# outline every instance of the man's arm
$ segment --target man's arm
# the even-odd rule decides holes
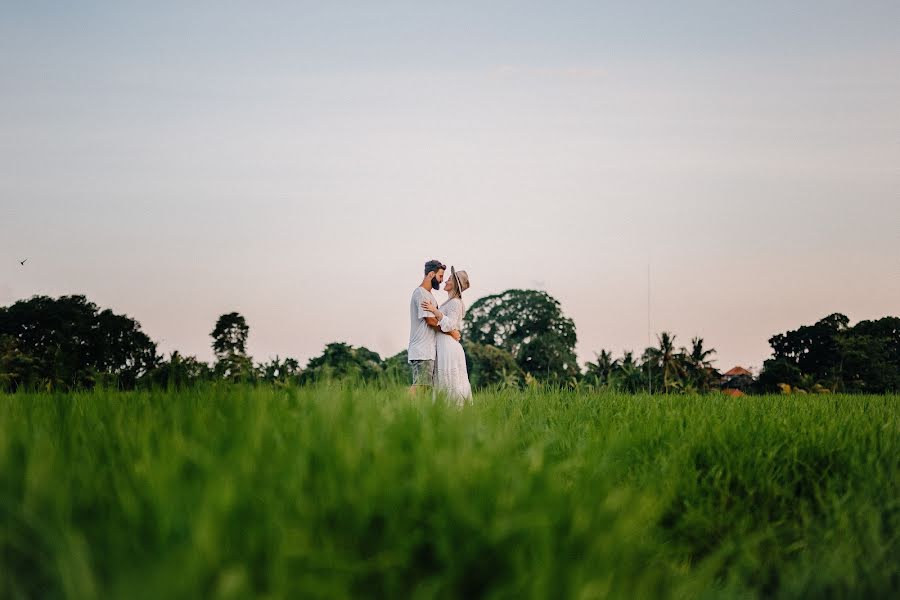
[[[439,333],[452,336],[458,342],[461,338],[461,333],[457,330],[453,330],[449,332],[443,332],[440,327],[438,321],[435,317],[431,316],[432,317],[425,317],[425,320],[428,325],[434,329]]]
[[[460,333],[456,330],[449,332],[443,332],[439,325],[439,321],[432,312],[426,310],[421,306],[421,302],[427,300],[434,301],[434,299],[429,293],[428,295],[417,293],[414,297],[414,301],[419,303],[419,317],[425,320],[428,326],[434,329],[439,333],[449,335],[457,341],[459,341],[461,337]]]

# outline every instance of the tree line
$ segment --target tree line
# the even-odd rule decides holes
[[[850,325],[847,316],[835,313],[816,323],[770,337],[773,352],[757,378],[745,373],[723,375],[713,364],[716,351],[696,336],[687,347],[677,345],[675,335],[663,331],[654,345],[637,354],[629,350],[616,358],[604,349],[582,368],[575,357],[576,332],[573,320],[563,314],[559,301],[543,291],[514,289],[482,298],[469,307],[462,336],[472,385],[477,388],[492,386],[518,387],[542,383],[561,387],[607,389],[622,392],[679,393],[734,389],[743,392],[895,392],[900,390],[900,318],[890,317]],[[276,357],[266,362],[254,362],[245,349],[250,329],[244,317],[235,311],[219,316],[210,334],[215,360],[209,363],[175,351],[165,358],[133,318],[100,308],[79,294],[55,298],[37,296],[0,308],[0,391],[23,389],[68,390],[113,386],[123,389],[167,387],[181,388],[208,381],[305,385],[316,381],[352,378],[363,381],[407,382],[406,350],[384,359],[372,350],[339,342],[330,343],[302,368],[297,359]]]

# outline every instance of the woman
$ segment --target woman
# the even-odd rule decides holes
[[[437,340],[437,360],[435,368],[434,385],[437,390],[441,390],[460,405],[464,404],[466,400],[471,400],[472,394],[466,366],[465,354],[460,343],[448,335],[438,335]],[[439,308],[430,300],[422,301],[422,308],[432,313],[438,320],[442,331],[449,332],[455,329],[461,330],[465,308],[463,304],[461,294],[470,287],[466,271],[455,272],[455,268],[451,265],[451,275],[444,287],[449,297]]]

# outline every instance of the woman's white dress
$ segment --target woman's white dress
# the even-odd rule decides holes
[[[445,393],[453,400],[461,405],[472,397],[472,392],[468,376],[464,351],[460,343],[448,335],[439,334],[437,341],[437,360],[435,372],[435,387]],[[449,332],[455,329],[461,330],[464,313],[464,307],[462,301],[458,298],[452,298],[439,307],[444,316],[439,323],[442,332]]]

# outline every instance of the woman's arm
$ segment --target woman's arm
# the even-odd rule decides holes
[[[443,318],[443,314],[431,300],[426,300],[421,303],[422,309],[432,313],[438,322]]]
[[[444,305],[445,311],[442,317],[439,321],[439,326],[442,331],[447,332],[457,329],[460,324],[462,313],[461,303],[457,300],[452,300]]]
[[[451,326],[450,319],[446,318],[451,315],[446,315],[440,311],[434,303],[430,300],[425,300],[421,305],[423,309],[434,314],[437,324],[436,328],[439,332],[447,334],[454,338],[456,341],[460,341],[461,336],[459,331],[455,326]]]

